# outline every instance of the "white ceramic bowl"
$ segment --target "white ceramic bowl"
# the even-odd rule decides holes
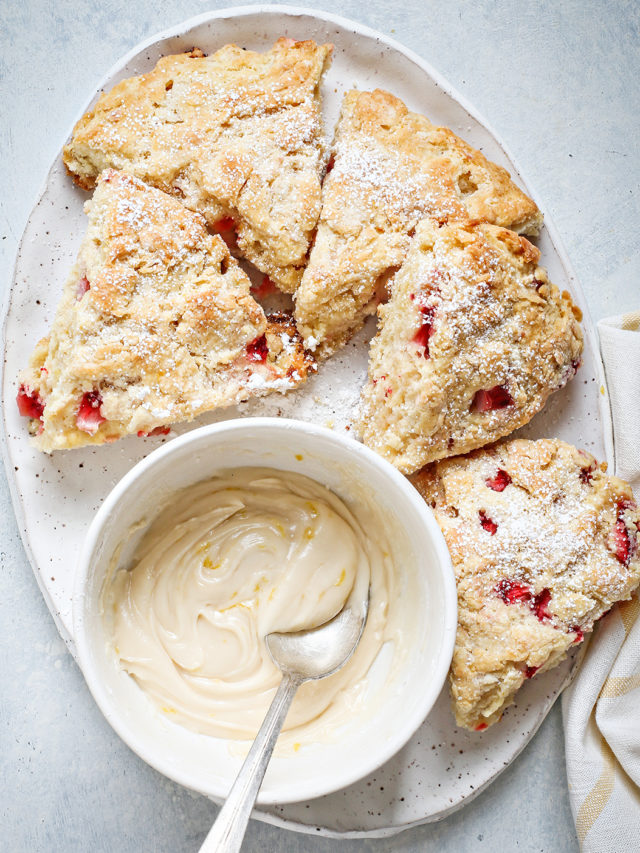
[[[100,609],[101,588],[116,554],[117,566],[127,566],[146,526],[174,492],[232,467],[262,466],[304,474],[337,493],[355,512],[364,492],[374,501],[403,575],[402,601],[413,636],[408,638],[408,654],[380,679],[384,686],[372,690],[371,711],[346,724],[335,741],[318,743],[290,756],[273,756],[257,802],[264,804],[303,801],[339,790],[376,770],[407,742],[432,708],[444,684],[452,655],[457,619],[455,582],[446,544],[430,510],[407,480],[388,463],[354,440],[306,423],[281,419],[247,418],[223,422],[191,431],[157,449],[128,472],[108,496],[90,527],[80,557],[73,602],[74,630],[79,662],[94,698],[112,727],[141,758],[175,781],[216,799],[225,798],[243,759],[238,743],[198,734],[167,721],[153,706],[131,677],[119,669],[110,648]]]

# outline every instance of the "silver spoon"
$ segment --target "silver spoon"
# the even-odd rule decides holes
[[[267,647],[274,661],[284,674],[270,707],[221,811],[200,849],[200,853],[235,853],[240,850],[252,809],[285,718],[297,690],[303,682],[323,678],[334,673],[344,665],[354,652],[362,635],[368,614],[369,600],[369,586],[357,583],[341,611],[329,621],[314,629],[291,633],[271,633],[265,636]]]

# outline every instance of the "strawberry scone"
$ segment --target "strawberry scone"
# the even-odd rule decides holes
[[[599,465],[591,455],[553,438],[535,441],[512,440],[460,457],[434,463],[412,477],[412,481],[434,511],[450,551],[457,582],[459,612],[457,638],[449,677],[457,724],[480,731],[498,720],[524,681],[556,666],[615,603],[629,598],[640,582],[640,556],[638,552],[639,513],[629,484],[604,473],[606,465]]]
[[[309,262],[296,297],[296,321],[308,347],[327,357],[340,346],[362,325],[367,315],[373,313],[391,274],[402,264],[419,220],[429,216],[442,221],[471,218],[500,225],[531,236],[537,234],[543,218],[535,203],[514,184],[506,170],[491,162],[448,129],[434,126],[425,116],[410,112],[402,101],[380,89],[370,92],[350,91],[345,95],[333,145],[330,169],[323,183],[321,215]]]
[[[31,418],[35,446],[44,451],[103,443],[128,434],[146,435],[168,431],[168,425],[275,390],[285,391],[302,383],[313,365],[289,316],[268,317],[250,295],[250,281],[231,256],[223,239],[208,233],[205,220],[169,196],[122,172],[107,169],[100,178],[92,200],[85,205],[90,222],[76,263],[67,282],[49,336],[38,343],[28,369],[21,374],[17,400],[20,413]]]
[[[107,167],[119,168],[174,196],[187,207],[204,215],[209,225],[236,232],[238,250],[284,290],[293,293],[300,279],[321,207],[321,177],[324,166],[320,90],[321,79],[330,62],[332,46],[282,38],[267,53],[252,52],[231,44],[206,57],[200,50],[163,57],[150,73],[123,80],[103,96],[78,122],[63,153],[64,164],[80,186],[91,190],[100,172]]]
[[[550,394],[563,386],[577,372],[583,344],[578,308],[549,281],[546,271],[538,265],[540,253],[529,241],[509,230],[488,224],[453,223],[440,226],[434,219],[419,223],[409,254],[393,280],[391,298],[379,308],[379,332],[371,343],[368,380],[363,390],[357,426],[363,442],[408,474],[437,459],[464,453],[501,438],[528,422],[545,404]]]

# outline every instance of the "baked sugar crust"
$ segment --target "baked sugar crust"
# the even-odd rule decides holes
[[[68,279],[49,336],[38,343],[28,369],[20,375],[19,411],[32,417],[35,446],[45,451],[109,442],[128,434],[144,435],[167,431],[170,424],[193,419],[201,413],[273,391],[286,391],[302,383],[315,365],[304,349],[291,318],[283,314],[268,319],[250,294],[250,282],[220,237],[208,233],[205,220],[164,193],[123,172],[108,169],[100,176],[92,200],[85,205],[89,223],[76,263]]]
[[[448,129],[434,126],[426,117],[410,112],[400,99],[380,89],[370,92],[351,91],[345,95],[333,145],[332,166],[323,183],[322,210],[312,251],[296,299],[296,321],[307,345],[323,357],[331,354],[357,330],[374,309],[391,273],[403,263],[414,230],[420,220],[428,216],[443,221],[470,218],[495,224],[529,235],[537,234],[543,218],[535,203],[516,186],[505,169],[491,162]]]
[[[449,680],[457,723],[471,729],[483,729],[497,721],[523,682],[556,666],[615,603],[629,598],[640,581],[640,556],[637,549],[640,518],[629,484],[606,473],[591,455],[556,439],[514,440],[432,464],[410,478],[434,512],[445,538],[452,558],[458,593],[458,630]]]
[[[100,172],[109,167],[125,170],[151,185],[175,196],[187,207],[202,214],[211,227],[233,219],[239,252],[272,279],[281,289],[292,293],[298,285],[321,206],[321,177],[324,159],[319,83],[330,61],[332,46],[282,38],[266,53],[255,53],[230,44],[208,57],[196,49],[188,53],[163,57],[150,73],[123,80],[99,98],[95,106],[79,120],[63,153],[63,161],[76,182],[85,189],[92,189]]]
[[[501,227],[482,223],[456,222],[440,226],[436,220],[425,220],[419,224],[406,259],[392,281],[390,301],[379,307],[379,330],[371,345],[368,374],[355,427],[364,442],[407,474],[436,459],[462,454],[505,436],[529,421],[545,404],[550,394],[563,386],[578,370],[583,343],[578,310],[566,292],[560,293],[539,264],[539,251],[527,239]]]

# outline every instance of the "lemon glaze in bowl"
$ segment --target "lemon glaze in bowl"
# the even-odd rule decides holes
[[[404,655],[394,655],[393,641],[384,645],[371,668],[366,689],[366,710],[348,719],[326,737],[297,751],[274,755],[257,802],[264,804],[302,801],[338,790],[374,771],[404,745],[426,717],[442,689],[451,659],[456,627],[456,591],[448,550],[430,510],[407,480],[382,459],[357,442],[303,422],[260,417],[229,421],[195,430],[160,447],[136,465],[113,489],[91,524],[80,557],[73,600],[74,626],[79,662],[95,700],[112,727],[143,760],[172,779],[213,798],[224,798],[250,744],[202,735],[172,723],[154,707],[135,681],[118,666],[100,608],[105,578],[119,567],[127,567],[147,526],[171,500],[175,493],[225,470],[260,467],[301,474],[321,484],[340,497],[355,514],[365,505],[385,530],[400,581],[397,600],[389,604],[402,610]]]
[[[254,467],[228,470],[177,492],[145,532],[130,566],[120,568],[104,582],[102,612],[114,655],[160,710],[173,722],[203,734],[239,740],[255,739],[283,675],[271,656],[264,637],[273,632],[291,633],[317,627],[333,618],[354,594],[359,601],[369,598],[369,616],[354,655],[332,676],[303,683],[296,693],[276,746],[280,755],[329,740],[351,716],[367,711],[369,674],[385,643],[393,650],[390,668],[406,653],[405,615],[396,591],[404,585],[391,558],[392,549],[373,512],[354,514],[334,493],[301,474]]]

